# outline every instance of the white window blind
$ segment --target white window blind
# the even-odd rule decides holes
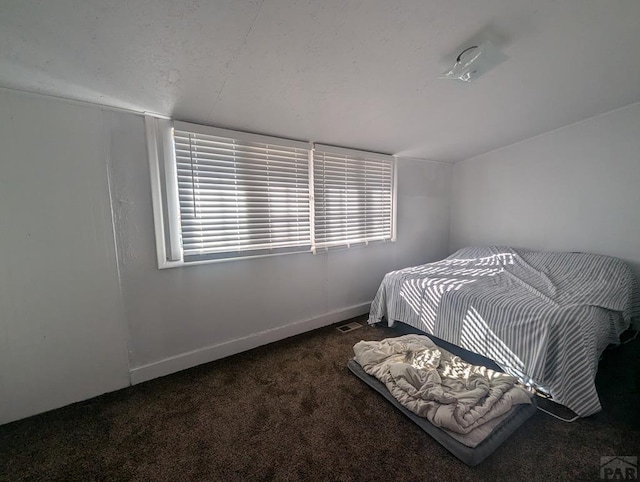
[[[183,254],[185,261],[268,254],[293,251],[311,250],[309,184],[309,144],[180,123],[174,123],[174,141],[177,172]]]
[[[314,213],[314,235],[316,247],[326,247],[364,243],[379,240],[393,240],[395,236],[393,215],[394,209],[394,161],[392,157],[316,144],[313,155]]]

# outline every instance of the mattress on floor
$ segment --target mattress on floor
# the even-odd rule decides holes
[[[531,404],[525,404],[517,405],[490,426],[484,428],[487,432],[486,437],[474,447],[466,445],[466,436],[448,431],[435,426],[425,419],[415,414],[399,403],[387,389],[384,384],[374,377],[367,374],[364,369],[352,358],[348,363],[348,368],[358,377],[383,396],[421,428],[461,461],[470,466],[474,466],[480,463],[492,453],[529,418],[535,413],[537,406],[534,396]]]

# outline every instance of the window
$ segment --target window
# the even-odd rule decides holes
[[[185,260],[209,259],[219,257],[234,257],[285,252],[293,249],[309,251],[311,247],[309,212],[309,148],[307,144],[290,141],[266,139],[256,136],[211,129],[205,134],[193,131],[193,127],[176,123],[173,136],[177,169],[182,247]]]
[[[316,247],[329,247],[339,245],[351,245],[383,240],[394,240],[393,205],[394,162],[391,157],[315,144],[313,155],[314,203],[314,238]]]
[[[147,116],[145,120],[150,161],[158,262],[160,268],[231,258],[241,258],[297,252],[315,252],[320,249],[395,240],[394,211],[395,160],[389,156],[239,132],[159,119]]]

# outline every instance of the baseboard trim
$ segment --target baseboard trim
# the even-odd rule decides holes
[[[312,330],[368,313],[372,302],[367,302],[331,312],[316,318],[296,322],[218,344],[191,351],[138,367],[130,369],[131,385],[137,384],[213,361]]]

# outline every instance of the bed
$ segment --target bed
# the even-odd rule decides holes
[[[504,371],[518,377],[522,382],[544,392],[583,418],[602,410],[595,386],[595,378],[599,357],[608,345],[619,343],[621,334],[630,327],[636,330],[640,327],[640,306],[635,276],[627,264],[616,258],[588,253],[540,252],[495,246],[464,248],[443,260],[386,274],[372,304],[369,319],[370,324],[386,321],[390,327],[399,321],[451,343],[494,360]]]

